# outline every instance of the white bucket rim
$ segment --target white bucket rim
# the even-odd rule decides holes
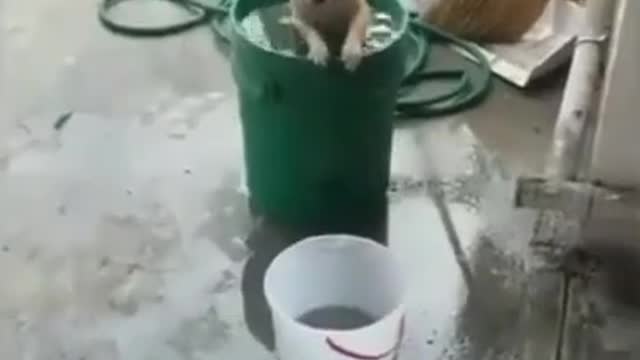
[[[407,286],[405,278],[399,275],[400,287],[401,291],[398,297],[399,301],[391,310],[370,324],[356,328],[346,329],[317,328],[298,321],[280,308],[279,304],[273,301],[273,295],[267,289],[270,271],[279,258],[283,257],[288,253],[302,246],[307,246],[318,241],[324,240],[329,237],[339,237],[363,244],[370,245],[378,249],[387,252],[390,260],[398,270],[402,269],[400,261],[389,248],[369,238],[345,233],[326,233],[328,234],[316,235],[304,238],[292,245],[288,247],[275,257],[267,269],[264,279],[263,286],[263,291],[271,312],[279,314],[281,319],[286,319],[286,321],[294,324],[301,329],[308,332],[329,331],[334,334],[345,334],[370,328],[386,320],[395,316],[397,312],[404,312],[404,308],[407,291]]]

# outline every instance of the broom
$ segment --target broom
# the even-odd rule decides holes
[[[550,0],[422,0],[423,7],[423,20],[444,30],[465,39],[477,42],[502,43],[517,42],[529,30],[542,14]]]

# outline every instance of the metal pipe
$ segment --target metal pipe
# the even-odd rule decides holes
[[[574,178],[577,173],[587,120],[591,110],[596,91],[600,78],[600,65],[603,58],[603,51],[608,23],[608,19],[615,1],[609,0],[588,0],[586,6],[587,19],[585,26],[576,42],[576,46],[562,104],[559,113],[554,131],[552,146],[545,169],[545,175],[548,180],[557,182]]]
[[[540,209],[543,204],[549,209],[557,209],[558,204],[563,203],[563,207],[570,207],[565,209],[577,216],[584,216],[591,211],[590,199],[600,199],[601,192],[593,193],[594,187],[588,184],[581,186],[571,182],[571,191],[567,191],[568,182],[576,179],[585,149],[586,135],[588,131],[587,122],[592,113],[597,88],[600,82],[600,66],[604,56],[604,45],[616,1],[610,0],[588,0],[586,7],[586,20],[578,38],[562,102],[554,130],[551,149],[545,165],[544,178],[521,178],[516,189],[516,207],[530,207]]]

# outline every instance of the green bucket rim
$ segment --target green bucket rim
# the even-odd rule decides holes
[[[234,0],[231,5],[229,16],[232,30],[236,37],[249,44],[256,49],[264,53],[272,55],[282,59],[286,59],[301,62],[310,62],[305,57],[298,54],[294,56],[288,56],[282,52],[274,51],[270,51],[250,40],[244,32],[241,22],[250,12],[241,17],[239,15],[239,5],[243,0]],[[409,13],[399,0],[386,0],[394,3],[398,11],[397,21],[398,27],[397,36],[385,46],[375,50],[365,57],[373,57],[385,52],[391,48],[400,44],[406,36],[410,27],[410,17]],[[272,0],[273,4],[285,3],[289,0]],[[391,16],[396,24],[395,16]],[[373,0],[377,2],[382,0]],[[252,9],[253,11],[260,8]],[[369,4],[372,2],[368,0]]]

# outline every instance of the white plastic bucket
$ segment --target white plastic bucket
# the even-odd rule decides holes
[[[364,238],[347,235],[324,235],[305,239],[291,246],[277,256],[266,272],[264,287],[267,301],[271,308],[276,342],[276,350],[280,360],[344,360],[349,359],[372,360],[389,360],[397,358],[404,332],[404,280],[399,264],[388,248]],[[346,329],[330,325],[312,327],[300,319],[314,310],[336,306],[341,308],[356,309],[372,318],[358,327]]]

